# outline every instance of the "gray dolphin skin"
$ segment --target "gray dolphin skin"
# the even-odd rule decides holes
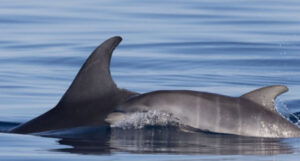
[[[162,90],[141,94],[117,87],[112,78],[110,72],[110,62],[113,51],[121,41],[121,37],[116,36],[109,39],[96,48],[83,65],[71,85],[56,106],[49,111],[33,119],[10,130],[10,132],[17,133],[37,133],[45,131],[57,130],[85,126],[96,126],[111,125],[118,121],[122,121],[130,113],[156,111],[170,114],[180,121],[180,127],[185,130],[196,130],[218,133],[230,134],[259,137],[300,137],[300,129],[277,113],[274,102],[277,96],[289,90],[286,86],[278,85],[264,87],[245,94],[239,97],[231,97],[213,93],[185,90]]]
[[[54,108],[38,117],[12,129],[10,132],[17,133],[34,133],[44,131],[69,128],[83,126],[100,125],[104,125],[108,124],[104,120],[107,115],[108,114],[113,111],[114,107],[124,101],[129,97],[137,93],[123,89],[119,89],[114,82],[110,73],[110,62],[113,51],[123,38],[117,36],[109,39],[96,48],[83,65],[71,85],[58,103]]]
[[[171,114],[179,120],[183,127],[188,127],[188,129],[196,129],[216,133],[233,134],[238,135],[260,137],[300,137],[300,132],[299,128],[285,119],[276,112],[274,104],[275,98],[282,93],[286,92],[289,89],[285,86],[277,85],[275,86],[270,86],[258,89],[241,96],[242,97],[232,97],[216,94],[203,92],[184,90],[166,90],[156,91],[139,95],[120,105],[117,110],[118,112],[110,114],[107,120],[113,124],[116,121],[126,118],[125,113],[154,111],[158,111]]]

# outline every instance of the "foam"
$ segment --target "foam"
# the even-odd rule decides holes
[[[115,121],[112,125],[111,123],[111,127],[115,128],[130,129],[141,129],[145,127],[146,126],[170,126],[168,125],[174,126],[178,126],[181,124],[179,119],[174,116],[173,114],[156,110],[149,110],[151,111],[143,112],[139,112],[124,114],[126,115],[122,117],[122,119]]]

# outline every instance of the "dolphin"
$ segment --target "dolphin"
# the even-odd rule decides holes
[[[215,133],[231,134],[238,135],[258,137],[272,137],[276,138],[296,137],[300,137],[300,131],[298,127],[284,118],[276,111],[274,101],[278,95],[288,91],[288,87],[281,85],[274,85],[261,88],[245,94],[239,97],[231,97],[218,94],[187,90],[162,90],[146,93],[136,96],[121,104],[116,108],[115,112],[110,114],[106,119],[111,124],[116,124],[117,122],[129,120],[128,119],[132,113],[141,112],[157,111],[161,113],[165,113],[170,114],[177,119],[184,130],[195,131],[205,131]]]
[[[132,96],[138,93],[123,89],[117,87],[112,78],[109,67],[112,54],[113,51],[121,41],[121,37],[117,36],[109,39],[104,42],[96,48],[83,65],[70,86],[60,100],[56,106],[47,112],[10,130],[9,132],[16,133],[36,133],[46,131],[86,126],[90,126],[107,125],[107,124],[104,120],[109,113],[113,111],[114,107],[123,102]]]
[[[157,111],[170,114],[180,121],[180,125],[184,130],[197,131],[208,131],[208,132],[261,137],[300,137],[300,131],[298,127],[282,117],[276,110],[274,102],[277,96],[289,90],[286,86],[279,85],[264,87],[245,94],[239,97],[233,97],[217,94],[205,92],[186,90],[162,90],[150,92],[142,94],[117,87],[111,76],[110,69],[110,62],[113,51],[121,41],[121,37],[117,36],[109,39],[96,48],[83,65],[70,86],[56,106],[47,112],[29,121],[12,128],[9,132],[16,133],[39,133],[45,131],[52,131],[85,126],[103,126],[112,125],[119,121],[124,121],[131,114],[137,112],[146,112]]]

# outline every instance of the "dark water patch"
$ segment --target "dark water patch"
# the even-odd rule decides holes
[[[144,70],[151,69],[149,70],[159,69],[163,71],[171,69],[174,70],[176,69],[181,70],[192,69],[196,68],[204,70],[205,69],[220,68],[227,69],[231,70],[230,67],[236,67],[241,69],[246,67],[250,69],[259,67],[265,70],[278,70],[282,71],[291,70],[296,70],[300,60],[296,59],[250,59],[252,58],[246,59],[236,59],[232,60],[230,59],[226,60],[226,59],[219,58],[204,60],[190,60],[182,59],[184,60],[177,59],[175,55],[167,60],[158,58],[152,59],[135,58],[136,61],[143,60],[143,64],[137,63],[128,66],[134,66],[138,68],[137,70]],[[127,64],[126,62],[119,61],[114,64],[123,65]]]
[[[232,44],[234,45],[223,46],[219,45],[209,46],[195,46],[192,48],[185,47],[179,48],[174,47],[172,50],[172,48],[168,49],[171,52],[175,53],[200,54],[216,54],[220,54],[222,53],[223,55],[227,54],[232,56],[234,55],[238,55],[242,56],[244,54],[248,54],[250,55],[246,55],[250,57],[252,56],[249,54],[255,55],[259,55],[263,58],[265,56],[273,55],[276,56],[276,55],[281,56],[282,52],[289,53],[298,53],[299,49],[299,47],[290,48],[281,46],[279,43],[279,45],[269,46],[252,46],[254,47],[248,46],[236,45]]]
[[[71,17],[57,17],[46,15],[41,16],[33,15],[11,15],[4,17],[0,17],[0,23],[1,25],[6,24],[6,25],[11,24],[44,24],[63,23],[70,23],[76,21],[80,21],[84,22],[85,21],[89,21],[93,19],[89,18]]]
[[[134,52],[142,52],[139,54],[135,54],[135,56],[147,56],[143,51],[147,49],[146,53],[150,53],[155,56],[159,57],[164,60],[168,58],[189,59],[188,56],[192,55],[203,56],[207,55],[207,57],[212,59],[217,58],[211,56],[219,56],[219,58],[223,58],[234,59],[245,57],[250,58],[257,57],[261,59],[272,58],[270,59],[279,59],[295,58],[300,50],[299,46],[296,42],[290,43],[279,43],[262,43],[240,42],[178,42],[166,43],[162,42],[162,43],[136,44],[127,44],[120,47],[126,50],[132,50],[133,48],[137,51],[131,51]],[[177,57],[180,53],[181,57]],[[162,54],[161,52],[165,52]]]
[[[15,85],[1,85],[0,88],[7,89],[15,89],[26,88],[26,87],[22,85],[17,85],[19,86]]]
[[[199,62],[199,64],[203,63],[204,64],[208,64],[208,63],[214,66],[216,65],[235,66],[241,66],[260,67],[265,67],[264,69],[272,68],[273,69],[280,68],[281,70],[283,66],[284,68],[293,67],[297,67],[300,62],[300,58],[299,60],[295,59],[258,59],[234,60],[221,60],[215,59],[217,60],[205,61],[203,62]]]
[[[285,101],[285,103],[287,107],[291,112],[291,113],[294,112],[296,116],[297,115],[300,119],[300,112],[299,114],[300,109],[299,111],[300,107],[300,100],[298,99],[294,100],[293,98],[293,100],[289,100]]]
[[[178,20],[180,19],[184,21],[190,20],[201,19],[203,22],[203,19],[207,20],[218,19],[225,19],[232,18],[230,19],[237,18],[241,18],[237,15],[224,15],[206,14],[186,14],[168,13],[144,13],[134,14],[128,13],[130,14],[126,14],[131,17],[142,18],[153,19],[157,19],[163,21],[163,19],[174,20]]]
[[[13,45],[5,45],[4,48],[16,50],[20,50],[37,49],[49,48],[54,47],[63,47],[74,46],[74,44],[70,43],[59,43],[43,44],[39,43],[37,44],[20,44],[20,42],[17,46],[16,43]]]
[[[261,25],[265,26],[276,25],[284,25],[282,26],[289,25],[299,25],[300,23],[300,21],[294,20],[219,20],[217,21],[207,21],[202,23],[207,24],[214,24],[231,25],[233,24],[238,25],[255,26]]]
[[[268,35],[272,35],[276,36],[274,35],[290,36],[296,36],[300,35],[300,32],[298,31],[247,31],[245,32],[253,34]],[[286,43],[288,42],[283,42]],[[299,47],[298,45],[297,47]]]
[[[6,132],[15,127],[19,125],[20,125],[20,123],[8,122],[6,122],[0,121],[0,132]]]
[[[212,2],[205,1],[200,3],[194,2],[191,3],[190,7],[192,8],[201,9],[205,9],[221,11],[226,12],[224,11],[231,12],[235,12],[235,11],[240,13],[247,12],[255,12],[253,13],[260,11],[269,13],[272,12],[290,11],[294,11],[298,8],[299,2],[297,1],[283,1],[273,0],[266,2],[260,2],[260,5],[257,5],[257,2],[251,1],[242,1],[234,0],[226,1],[222,0],[217,2],[211,1]],[[271,3],[272,5],[269,4]]]
[[[234,48],[235,47],[247,47],[247,46],[267,48],[279,47],[278,44],[271,43],[267,43],[249,42],[231,42],[227,41],[227,42],[222,41],[218,42],[219,41],[209,42],[205,41],[199,42],[191,41],[189,42],[163,42],[157,43],[139,44],[127,44],[120,47],[125,48],[133,48],[137,49],[140,48],[159,47],[159,48],[164,47],[188,47],[192,46],[209,47],[220,47],[229,46]]]
[[[2,26],[4,24],[2,23],[9,24],[13,24],[11,23],[18,24],[23,24],[27,23],[30,24],[35,22],[35,20],[28,20],[20,18],[21,19],[11,18],[0,18],[0,22]]]
[[[44,56],[24,57],[18,56],[20,57],[8,58],[1,58],[0,61],[3,64],[8,63],[21,64],[28,65],[30,64],[43,65],[45,64],[57,66],[78,66],[83,63],[84,59],[85,58],[80,57],[68,56]]]
[[[8,44],[13,44],[17,42],[14,41],[2,40],[1,42],[0,40],[0,45],[2,49],[2,46],[6,46]]]

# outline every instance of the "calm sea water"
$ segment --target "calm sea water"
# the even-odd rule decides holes
[[[300,2],[296,0],[288,0],[250,1],[246,0],[158,1],[134,1],[130,0],[118,1],[83,1],[85,0],[69,1],[64,0],[53,2],[27,0],[26,1],[2,0],[0,7],[0,119],[0,128],[12,127],[17,123],[24,122],[52,108],[57,102],[68,87],[82,64],[94,48],[104,40],[112,36],[119,35],[123,37],[123,42],[115,51],[112,60],[111,72],[118,86],[140,92],[145,92],[161,89],[187,89],[214,92],[234,96],[238,96],[246,92],[266,85],[283,84],[289,87],[290,91],[278,98],[278,109],[284,113],[300,112]],[[226,135],[184,133],[172,128],[160,127],[149,127],[141,130],[126,130],[114,129],[105,133],[101,128],[86,128],[81,136],[85,137],[50,138],[37,136],[0,133],[0,160],[124,160],[282,160],[299,160],[300,148],[300,138],[284,139],[270,139],[241,137]]]

